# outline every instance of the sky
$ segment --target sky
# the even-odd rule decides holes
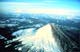
[[[80,11],[80,0],[0,0],[0,7],[1,5],[0,10],[3,11],[7,11],[20,12],[26,12],[39,13],[59,13],[59,15],[62,10],[63,13],[61,13],[62,15],[65,11],[65,13],[77,13],[75,12],[79,13]],[[5,10],[5,8],[6,8],[6,9]]]
[[[71,1],[80,2],[80,0],[0,0],[2,2],[38,2],[49,1]]]

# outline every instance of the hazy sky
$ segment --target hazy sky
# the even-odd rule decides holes
[[[0,0],[0,4],[1,8],[0,9],[4,10],[5,12],[5,10],[9,11],[14,11],[14,10],[18,12],[25,11],[23,12],[27,11],[34,12],[39,12],[39,10],[43,11],[44,12],[48,11],[49,13],[49,11],[52,12],[50,11],[55,12],[56,9],[59,13],[60,12],[63,10],[63,12],[72,11],[76,12],[74,11],[79,12],[80,12],[80,0]],[[5,8],[6,8],[7,9],[5,9]],[[65,10],[67,11],[64,11]]]

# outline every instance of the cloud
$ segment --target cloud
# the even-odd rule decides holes
[[[56,5],[52,5],[45,3],[33,3],[21,2],[17,3],[19,2],[1,2],[0,5],[1,6],[0,11],[2,7],[2,11],[10,11],[11,12],[22,13],[20,12],[24,13],[22,12],[27,13],[40,13],[53,14],[58,14],[62,15],[63,14],[67,14],[80,13],[80,10],[72,9],[68,7],[67,8],[63,7],[60,7]],[[6,8],[6,9],[5,10],[5,8]]]

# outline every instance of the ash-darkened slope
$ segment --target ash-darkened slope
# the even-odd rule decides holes
[[[23,36],[23,33],[25,36],[24,31],[26,32],[27,30],[27,34],[32,33],[33,35],[37,30],[38,29],[45,25],[49,23],[55,24],[55,30],[56,28],[55,32],[58,39],[59,37],[61,44],[61,45],[63,52],[78,52],[80,51],[79,47],[80,49],[80,43],[79,45],[80,41],[79,43],[80,39],[80,16],[73,16],[76,18],[71,19],[65,18],[69,16],[58,16],[52,15],[52,16],[44,14],[17,14],[10,13],[6,14],[0,14],[0,50],[3,52],[18,52],[22,51],[23,52],[20,47],[21,47],[25,46],[21,43],[23,42],[18,40],[14,41],[13,40],[21,36]],[[28,29],[35,29],[33,30],[32,30],[34,33],[31,32],[31,30]],[[14,35],[13,35],[14,33],[16,34]],[[29,49],[29,47],[26,48]],[[14,32],[18,32],[16,33]],[[58,33],[58,37],[57,35]]]

